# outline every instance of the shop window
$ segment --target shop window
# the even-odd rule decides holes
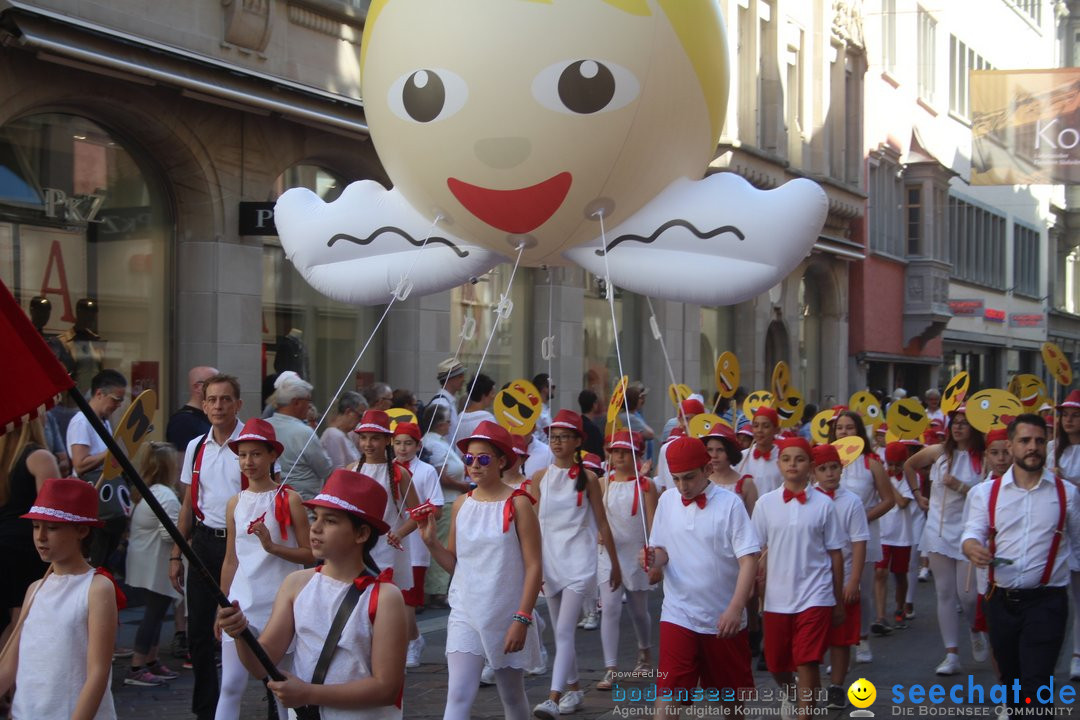
[[[1040,235],[1039,231],[1018,223],[1013,224],[1013,238],[1014,252],[1013,257],[1014,279],[1014,291],[1019,294],[1034,298],[1040,297],[1039,286],[1040,260]]]
[[[463,285],[451,290],[449,343],[453,349],[461,342],[460,360],[468,369],[468,376],[471,380],[483,357],[483,365],[480,371],[492,378],[498,386],[521,377],[531,378],[530,367],[534,350],[547,333],[546,325],[531,325],[534,269],[518,267],[513,279],[513,287],[509,285],[513,266],[505,263],[497,266],[473,283]],[[513,304],[511,311],[500,323],[488,347],[488,340],[493,330],[499,303],[509,286],[509,297]],[[471,339],[461,340],[460,336],[463,326],[469,319],[474,328]]]
[[[118,370],[129,379],[133,393],[155,388],[166,418],[173,404],[165,378],[170,377],[170,237],[173,226],[172,214],[154,174],[136,148],[93,121],[73,115],[50,113],[17,118],[0,129],[0,277],[26,309],[33,306],[32,318],[68,368],[81,390],[88,390],[92,376],[105,367]]]
[[[872,251],[898,258],[903,258],[905,254],[903,230],[903,186],[899,164],[891,157],[883,156],[876,163],[872,160],[869,169],[869,200],[868,207],[870,231],[870,246]]]
[[[383,306],[358,307],[331,300],[312,288],[286,258],[278,237],[266,237],[263,250],[262,375],[264,379],[264,396],[276,375],[286,370],[295,371],[314,385],[314,400],[319,412],[323,411],[383,312]],[[288,188],[305,187],[327,202],[335,200],[347,185],[346,179],[330,170],[314,165],[300,164],[290,168],[276,180],[270,200],[274,200]],[[356,377],[346,385],[347,389],[358,388],[384,379],[384,355],[385,339],[394,329],[384,324],[368,348],[358,368]]]
[[[1005,289],[1005,250],[1006,218],[996,212],[950,194],[948,217],[952,274],[954,279],[1001,290]]]
[[[936,83],[936,30],[937,22],[930,14],[920,7],[917,14],[918,31],[918,41],[917,90],[919,98],[932,105],[935,101]]]

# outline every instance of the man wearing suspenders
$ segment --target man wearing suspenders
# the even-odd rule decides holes
[[[182,491],[182,507],[178,525],[179,530],[191,543],[193,549],[215,578],[219,578],[226,551],[226,503],[244,486],[237,457],[227,443],[240,434],[243,424],[237,417],[242,405],[239,383],[235,377],[219,373],[206,381],[203,408],[211,422],[211,432],[192,439],[187,446],[181,471]],[[212,720],[215,714],[219,691],[215,653],[216,643],[213,630],[217,609],[214,593],[198,574],[189,568],[187,584],[188,632],[190,653],[194,676],[192,711],[200,720]],[[183,569],[179,549],[174,546],[170,559],[170,578],[178,591],[183,592]]]
[[[1001,478],[977,485],[970,491],[969,513],[961,541],[964,554],[978,567],[988,568],[988,585],[985,609],[991,646],[1005,685],[1019,680],[1021,691],[1016,706],[1012,692],[1009,696],[1011,710],[1045,704],[1036,691],[1050,682],[1065,633],[1069,610],[1069,553],[1080,552],[1080,497],[1073,485],[1057,477],[1046,468],[1047,429],[1044,420],[1036,414],[1022,414],[1009,423],[1008,432],[1013,465]]]

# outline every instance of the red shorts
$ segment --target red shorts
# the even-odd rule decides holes
[[[410,607],[419,607],[423,605],[424,601],[424,586],[427,568],[426,566],[412,566],[413,582],[412,588],[402,591],[402,596],[406,605]]]
[[[831,625],[831,616],[828,634],[828,646],[833,647],[838,647],[858,645],[860,641],[861,619],[861,604],[860,601],[845,605],[845,619],[843,624],[838,626]]]
[[[909,570],[912,546],[895,546],[882,544],[883,559],[875,563],[875,568],[880,569],[887,569],[894,574],[907,574]]]
[[[698,633],[670,622],[660,622],[660,639],[657,690],[686,690],[689,694],[698,686],[705,690],[753,690],[754,682],[751,667],[751,657],[747,633],[745,629],[732,638],[718,638],[714,635]]]
[[[794,672],[798,666],[820,662],[828,646],[832,612],[832,607],[810,607],[796,614],[773,613],[767,611],[763,613],[764,648],[769,671],[773,673]]]

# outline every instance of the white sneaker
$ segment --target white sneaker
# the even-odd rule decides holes
[[[791,700],[786,697],[784,697],[781,702],[781,720],[797,720],[796,705]]]
[[[524,671],[526,676],[542,675],[547,672],[548,654],[543,645],[540,646],[540,664],[537,666],[532,668],[528,668]]]
[[[587,613],[583,621],[579,626],[583,629],[588,631],[595,630],[599,627],[599,613],[595,610]]]
[[[1071,660],[1070,667],[1070,680],[1075,680],[1080,679],[1080,657],[1074,655]]]
[[[862,639],[859,643],[856,650],[856,661],[860,663],[871,663],[873,660],[873,656],[868,639]]]
[[[421,666],[420,658],[426,643],[422,635],[415,640],[410,641],[407,649],[406,664],[406,668],[415,668]]]
[[[480,677],[480,686],[491,686],[496,684],[494,669],[486,663],[485,664]]]
[[[565,715],[572,714],[584,706],[584,692],[580,690],[570,690],[563,694],[558,704],[558,709],[560,714]]]
[[[920,567],[918,572],[917,577],[918,582],[927,582],[930,577],[930,569],[926,566],[922,566],[924,567]]]
[[[989,651],[986,633],[980,632],[970,632],[973,657],[975,661],[979,663],[986,662],[989,657]]]
[[[959,655],[955,653],[947,653],[945,659],[935,668],[935,673],[940,676],[954,675],[959,673],[961,670]]]
[[[554,701],[549,698],[534,707],[533,712],[534,716],[543,720],[554,720],[559,717],[560,713],[559,705]]]

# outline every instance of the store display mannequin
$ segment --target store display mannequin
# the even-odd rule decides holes
[[[73,358],[75,368],[72,376],[79,388],[85,390],[89,388],[92,379],[103,367],[105,340],[97,333],[99,305],[94,298],[83,298],[77,301],[75,324],[58,337]]]
[[[75,371],[75,362],[68,350],[55,333],[46,333],[45,328],[51,316],[51,303],[48,298],[41,296],[36,296],[30,299],[29,312],[32,323],[57,358],[65,368],[70,375]]]
[[[304,378],[308,378],[306,352],[302,341],[303,333],[301,329],[291,328],[287,334],[278,338],[277,347],[274,362],[275,373],[280,373],[290,370]]]

